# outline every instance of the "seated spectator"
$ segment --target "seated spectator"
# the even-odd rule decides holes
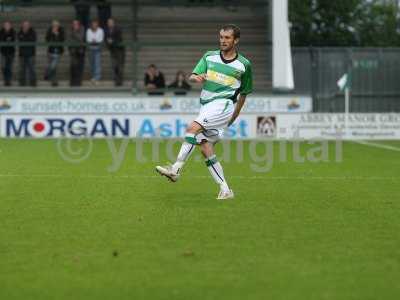
[[[4,80],[4,86],[11,86],[12,76],[13,65],[15,56],[15,46],[0,46],[1,60],[1,67]],[[11,22],[5,21],[2,28],[0,31],[0,42],[4,42],[8,43],[15,42],[16,38],[16,33],[12,26]]]
[[[45,72],[45,80],[50,80],[53,86],[58,86],[57,76],[56,74],[58,65],[61,57],[64,51],[64,47],[59,45],[52,45],[51,43],[65,43],[65,33],[63,28],[57,20],[53,20],[51,27],[48,30],[46,34],[46,41],[50,44],[48,48],[48,64],[47,68]]]
[[[70,61],[70,86],[81,86],[82,82],[85,62],[85,52],[86,48],[84,44],[85,44],[85,31],[81,23],[77,20],[72,21],[72,27],[71,32],[69,36],[70,43],[76,44],[69,47]]]
[[[28,80],[31,87],[32,86],[36,86],[35,56],[36,56],[36,45],[27,45],[25,46],[19,46],[19,56],[20,60],[19,65],[19,82],[20,86],[26,86]],[[20,30],[17,37],[19,42],[28,43],[36,43],[37,37],[35,30],[31,26],[30,21],[24,21]]]
[[[176,95],[186,95],[189,90],[191,89],[191,85],[187,82],[185,74],[183,71],[178,71],[176,74],[176,76],[175,81],[168,86],[168,88],[173,89],[174,89],[175,96]]]
[[[104,33],[103,29],[99,27],[99,23],[97,20],[93,20],[91,26],[92,27],[88,29],[86,35],[86,41],[89,45],[89,56],[90,64],[92,79],[92,84],[98,85],[98,82],[101,78],[101,58],[102,44],[104,40]]]
[[[149,65],[145,75],[144,82],[145,87],[149,95],[163,95],[165,91],[156,90],[159,89],[164,89],[165,87],[165,81],[163,73],[159,71],[155,65],[151,64],[152,65]]]
[[[74,6],[76,15],[76,19],[79,20],[84,29],[87,30],[89,26],[90,10],[90,0],[70,0],[71,2]]]
[[[123,42],[122,33],[121,29],[115,25],[115,22],[111,17],[108,21],[108,25],[106,31],[106,44],[110,52],[113,76],[115,82],[115,86],[121,86],[123,83],[123,72],[125,57],[125,47],[121,43]]]

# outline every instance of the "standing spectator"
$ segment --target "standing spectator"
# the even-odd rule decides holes
[[[176,75],[175,81],[168,86],[168,88],[176,90],[174,91],[175,95],[186,95],[189,90],[191,89],[191,85],[187,82],[185,74],[183,71],[178,71]]]
[[[71,0],[71,2],[74,6],[76,14],[76,19],[79,20],[84,29],[87,30],[89,26],[90,10],[90,0]]]
[[[4,81],[5,86],[11,86],[13,64],[15,56],[15,46],[0,46],[1,58],[1,67],[3,75]],[[5,21],[2,28],[0,31],[0,42],[15,42],[16,38],[16,33],[12,26],[11,22]]]
[[[65,33],[63,28],[57,20],[54,20],[51,27],[48,30],[46,34],[46,42],[50,43],[48,50],[48,66],[45,72],[45,80],[50,80],[53,86],[58,86],[57,76],[56,74],[58,65],[61,57],[64,51],[64,47],[59,45],[52,45],[52,43],[65,43]]]
[[[36,52],[36,45],[27,45],[25,46],[19,46],[20,67],[19,74],[19,82],[20,86],[26,86],[27,81],[27,77],[28,78],[30,86],[36,86],[35,58]],[[36,33],[31,26],[29,21],[23,21],[21,29],[18,33],[18,41],[25,43],[36,43],[37,39]]]
[[[77,45],[69,46],[70,60],[70,86],[81,86],[82,82],[84,69],[85,59],[85,50],[86,50],[84,45],[85,41],[85,31],[81,24],[77,19],[72,22],[72,28],[70,36],[70,42]],[[81,44],[80,46],[76,44]]]
[[[151,64],[152,65],[149,65],[145,75],[144,83],[149,95],[163,95],[165,91],[156,90],[165,88],[165,81],[163,73],[159,71],[155,65]]]
[[[99,24],[100,22],[100,27],[104,29],[104,31],[107,27],[108,19],[110,19],[112,15],[111,8],[111,4],[106,0],[97,0],[95,1],[97,5]]]
[[[92,78],[92,82],[97,85],[99,80],[101,79],[101,58],[102,44],[104,40],[104,33],[103,29],[99,27],[99,22],[95,19],[92,23],[91,28],[88,29],[86,35],[86,40],[89,45],[89,55],[91,72]]]
[[[106,38],[106,44],[110,52],[111,58],[112,69],[114,81],[116,86],[121,86],[123,83],[123,71],[125,59],[125,48],[121,43],[123,42],[122,33],[121,29],[115,25],[115,21],[111,18],[107,21]]]

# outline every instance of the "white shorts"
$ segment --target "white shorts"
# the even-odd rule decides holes
[[[232,100],[228,99],[217,99],[206,104],[201,107],[198,117],[194,120],[202,126],[204,130],[200,134],[196,135],[196,139],[198,143],[200,143],[205,140],[210,142],[215,143],[223,137],[224,131],[232,117],[234,110],[234,105]]]

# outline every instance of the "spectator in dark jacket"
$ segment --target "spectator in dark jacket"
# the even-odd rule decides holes
[[[191,89],[191,85],[186,81],[186,77],[184,72],[182,71],[178,71],[176,75],[175,81],[167,87],[174,90],[175,95],[186,95],[187,91],[188,91]]]
[[[112,69],[114,81],[116,86],[121,86],[123,83],[123,71],[125,59],[125,47],[121,44],[123,41],[122,32],[119,27],[115,25],[115,21],[111,18],[107,21],[107,28],[105,38],[106,44],[110,52],[111,58]]]
[[[83,26],[85,30],[89,27],[90,15],[90,0],[70,0],[71,2],[74,6],[76,14],[76,19],[80,21],[81,25]]]
[[[108,19],[110,19],[112,15],[111,8],[111,4],[106,0],[95,0],[95,1],[97,5],[98,14],[98,18],[100,25],[100,27],[104,29],[104,31],[107,27],[108,21]]]
[[[85,62],[85,52],[86,48],[84,44],[85,42],[85,30],[81,24],[77,19],[72,22],[72,27],[71,32],[69,36],[70,43],[76,44],[69,47],[70,59],[70,86],[81,86],[82,82]]]
[[[144,83],[149,95],[163,95],[164,91],[158,89],[162,89],[165,88],[165,81],[163,73],[159,71],[155,65],[151,64],[148,68],[145,75]]]
[[[28,78],[30,86],[36,86],[35,58],[36,52],[36,46],[34,45],[19,46],[19,56],[20,60],[19,67],[20,67],[19,74],[19,84],[22,86],[26,86],[27,80]],[[37,40],[37,36],[34,30],[31,26],[29,21],[23,21],[21,29],[18,33],[18,41],[26,43],[35,43]]]
[[[5,86],[11,86],[12,76],[13,64],[15,56],[15,46],[0,46],[1,58],[1,67]],[[12,25],[9,21],[5,21],[2,28],[0,31],[0,42],[7,42],[5,43],[15,42],[16,38],[16,33],[12,26]]]
[[[51,27],[48,30],[46,34],[46,42],[50,44],[48,48],[48,64],[47,68],[45,72],[45,80],[50,80],[53,86],[57,86],[58,84],[56,72],[57,72],[57,67],[59,63],[61,57],[64,51],[64,47],[61,45],[55,45],[51,43],[65,43],[65,34],[64,30],[60,25],[58,21],[54,20]]]

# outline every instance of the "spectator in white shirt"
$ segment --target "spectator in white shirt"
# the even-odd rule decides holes
[[[92,78],[92,82],[97,85],[99,80],[101,79],[101,56],[102,44],[104,40],[104,33],[103,29],[99,27],[99,22],[96,20],[92,20],[91,27],[87,30],[86,35],[86,41],[89,46],[89,60]]]

